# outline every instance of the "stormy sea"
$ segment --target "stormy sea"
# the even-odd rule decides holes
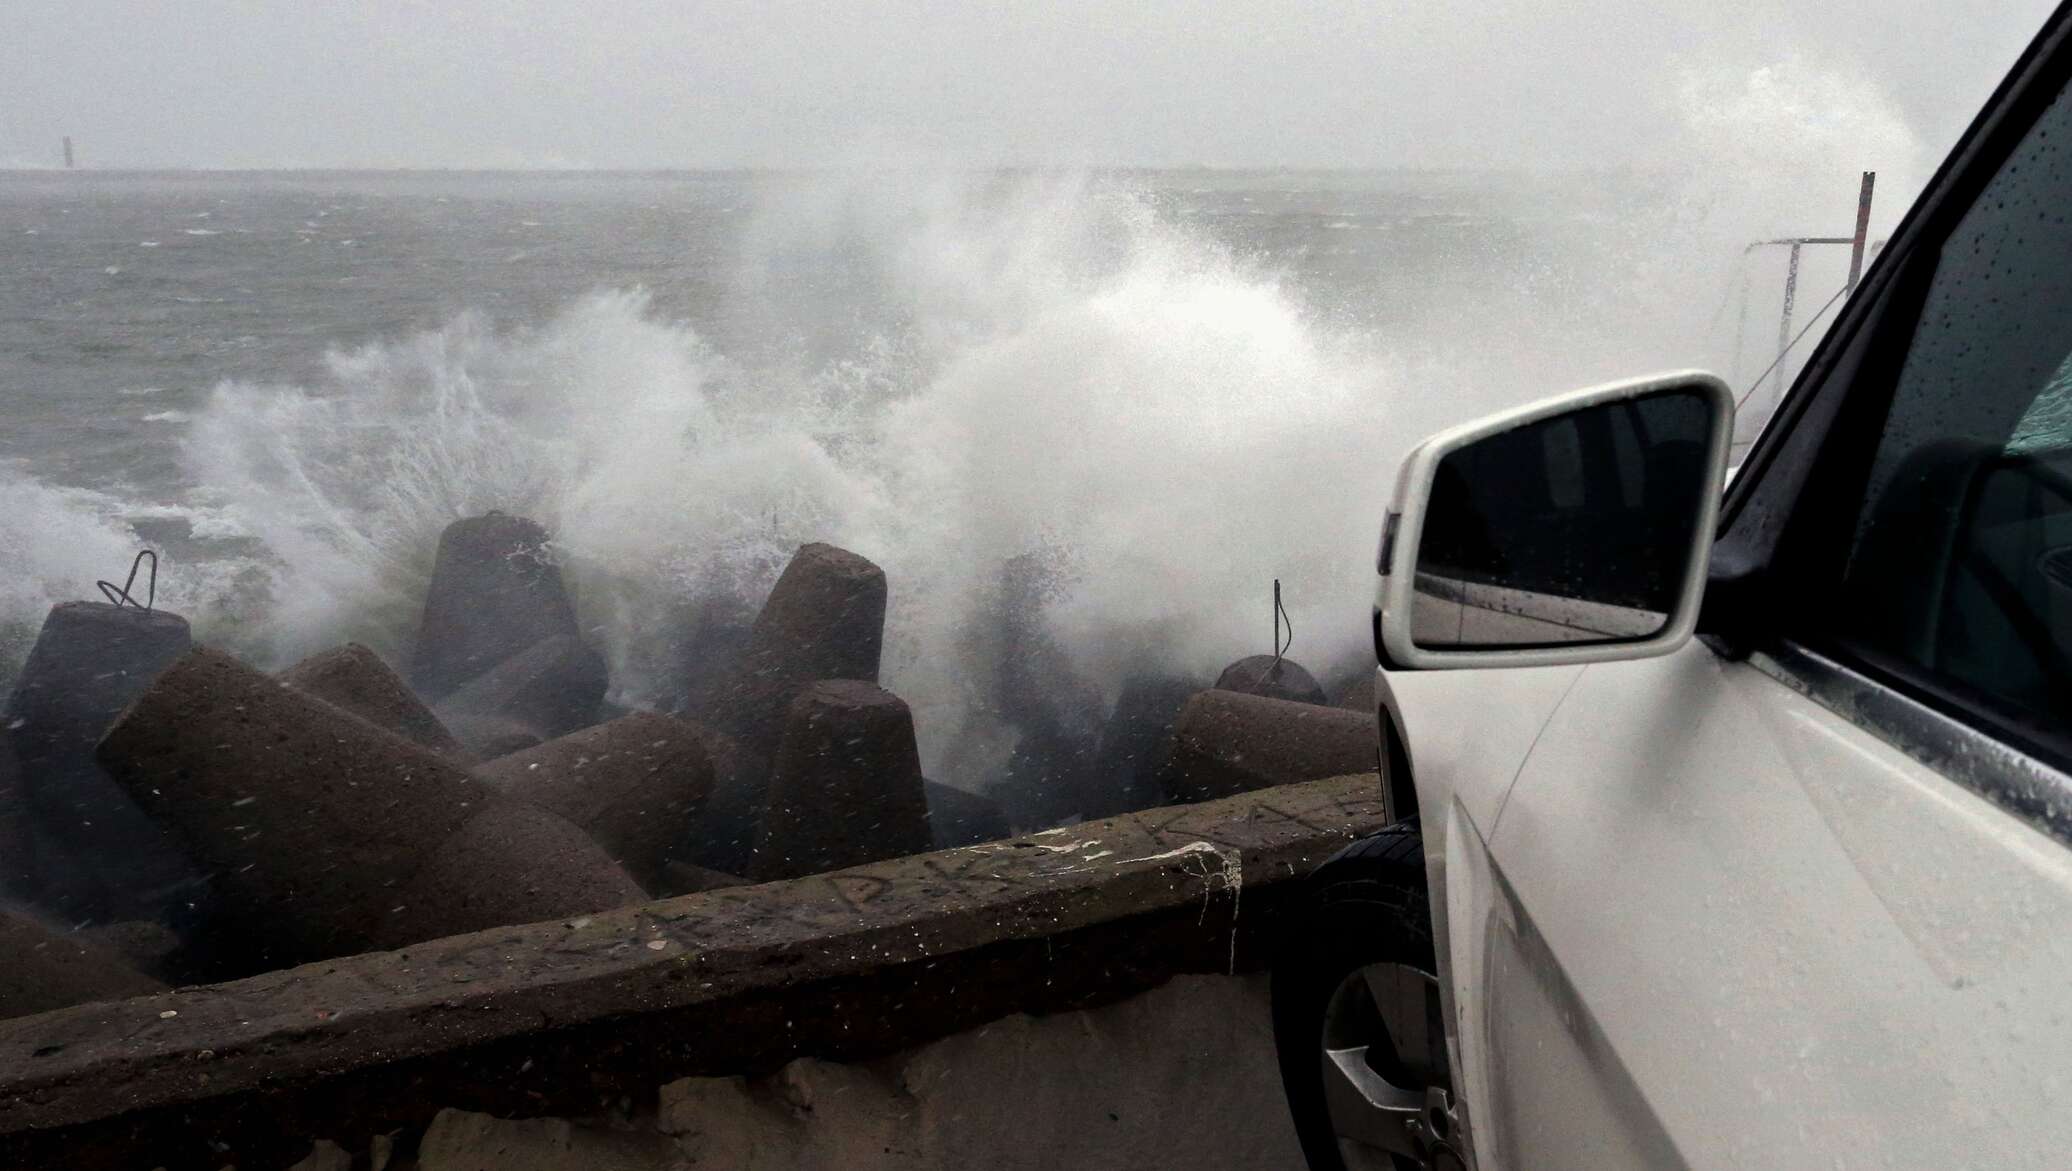
[[[417,626],[440,530],[456,519],[499,508],[546,526],[587,638],[609,661],[613,703],[666,709],[680,698],[712,613],[752,614],[798,546],[820,540],[869,556],[889,579],[882,682],[911,705],[928,774],[981,791],[999,781],[1020,731],[1002,680],[1003,623],[1040,631],[1062,674],[1110,703],[1132,677],[1209,681],[1231,660],[1277,649],[1272,586],[1279,581],[1295,658],[1327,682],[1364,670],[1375,544],[1398,458],[1425,432],[1487,410],[1648,368],[1706,365],[1746,380],[1774,353],[1778,273],[1740,252],[1757,223],[1716,186],[1675,174],[921,171],[749,173],[0,173],[0,695],[50,607],[126,574],[139,548],[159,552],[156,604],[187,616],[198,638],[270,670],[350,639],[400,661]],[[1801,278],[1815,304],[1839,278],[1810,260]],[[1854,175],[1840,177],[1821,223],[1846,216]]]

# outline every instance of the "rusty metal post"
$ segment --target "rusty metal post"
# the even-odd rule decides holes
[[[1774,383],[1781,401],[1785,380],[1785,355],[1791,343],[1791,329],[1802,244],[1795,241],[1790,245],[1779,337],[1779,355],[1774,367]]]
[[[1866,171],[1862,175],[1857,216],[1852,243],[1851,261],[1847,287],[1852,292],[1858,283],[1864,260],[1876,172]]]
[[[1747,393],[1751,395],[1766,380],[1773,381],[1780,402],[1784,391],[1786,357],[1793,343],[1792,326],[1802,248],[1809,245],[1851,245],[1852,253],[1848,282],[1815,316],[1815,320],[1845,294],[1853,291],[1860,279],[1868,238],[1868,225],[1876,172],[1862,172],[1855,232],[1850,237],[1790,237],[1754,241],[1744,251],[1744,257],[1758,249],[1769,247],[1789,247],[1789,257],[1780,324],[1777,358],[1758,377]]]

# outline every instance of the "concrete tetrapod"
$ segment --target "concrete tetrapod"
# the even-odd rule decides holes
[[[1372,714],[1379,712],[1379,682],[1377,670],[1368,669],[1341,692],[1334,706],[1349,710],[1366,712]]]
[[[443,720],[463,747],[463,757],[477,761],[493,761],[508,755],[537,747],[546,742],[546,737],[536,730],[522,723],[502,716],[459,714],[448,713]]]
[[[311,696],[295,691],[221,652],[199,647],[169,667],[112,728],[97,751],[104,766],[152,813],[172,825],[214,873],[214,892],[239,929],[267,944],[271,958],[316,959],[398,942],[415,930],[462,929],[551,917],[565,912],[572,890],[589,898],[609,860],[591,844],[587,852],[568,840],[581,832],[529,816],[523,803],[507,802],[452,762]],[[484,820],[483,810],[507,803],[520,811]],[[462,854],[473,860],[468,869],[437,865]],[[632,885],[622,875],[603,884],[621,890]],[[496,862],[500,848],[514,855]]]
[[[175,827],[195,855],[214,873],[214,890],[239,925],[303,960],[362,951],[394,902],[394,893],[491,795],[486,787],[451,762],[320,700],[293,690],[220,651],[200,646],[169,667],[110,730],[97,752],[102,763],[156,818]]]
[[[501,925],[541,921],[647,901],[647,893],[588,836],[564,819],[522,801],[498,799],[479,812],[435,851],[429,862],[395,895],[395,905],[375,933],[374,947],[389,948]]]
[[[545,639],[578,633],[574,611],[546,530],[531,520],[491,510],[488,514],[454,521],[442,532],[410,669],[410,681],[420,693],[436,702],[476,676]]]
[[[1166,801],[1158,780],[1180,710],[1191,696],[1201,690],[1200,683],[1165,675],[1137,675],[1126,680],[1102,733],[1098,759],[1101,772],[1113,778],[1122,795],[1123,809],[1133,811],[1157,807]]]
[[[1213,685],[1216,689],[1297,702],[1322,705],[1328,703],[1326,692],[1311,673],[1293,660],[1266,655],[1254,655],[1236,661],[1224,670]]]
[[[94,941],[57,931],[25,915],[0,909],[0,992],[0,1018],[11,1018],[97,1000],[121,999],[164,990],[164,985],[132,968],[116,950]]]
[[[767,796],[768,762],[748,755],[737,740],[713,729],[711,725],[685,720],[705,746],[714,771],[713,787],[693,830],[692,860],[700,866],[729,874],[743,874],[750,868],[760,820]]]
[[[1176,803],[1203,801],[1284,784],[1370,771],[1377,767],[1378,729],[1376,715],[1214,689],[1196,694],[1182,707],[1159,781],[1168,799]]]
[[[372,650],[358,643],[349,643],[309,656],[277,675],[281,682],[350,712],[433,751],[456,758],[466,755],[462,746],[397,673]]]
[[[129,920],[80,929],[75,934],[81,939],[110,949],[137,970],[155,979],[171,983],[184,983],[178,970],[184,940],[164,924],[145,920]]]
[[[602,657],[573,636],[559,635],[539,642],[472,679],[435,707],[438,715],[478,759],[489,759],[488,750],[509,743],[519,728],[532,731],[544,741],[594,724],[608,683],[608,669]]]
[[[1019,732],[1006,766],[1006,775],[995,789],[1009,814],[1019,824],[1050,825],[1069,820],[1100,818],[1127,807],[1121,779],[1098,769],[1097,753],[1105,709],[1100,690],[1078,670],[1046,622],[1046,609],[1065,584],[1048,557],[1032,553],[1010,558],[1001,568],[996,599],[986,620],[996,633],[994,695],[999,714]]]
[[[38,885],[34,856],[35,831],[31,822],[26,794],[20,783],[20,770],[8,738],[0,732],[0,895],[27,899],[35,897]]]
[[[858,680],[825,680],[806,686],[792,703],[784,735],[771,771],[768,803],[762,813],[751,874],[759,880],[805,875],[931,850],[932,837],[910,710],[901,699],[876,685]]]
[[[92,602],[67,602],[51,608],[9,700],[6,720],[21,769],[23,790],[40,831],[38,896],[70,919],[147,916],[158,914],[194,872],[178,848],[94,762],[93,747],[117,716],[170,663],[192,645],[187,620],[170,612]]]
[[[752,627],[745,650],[706,704],[702,715],[737,740],[752,757],[771,758],[786,728],[791,699],[806,683],[826,679],[878,680],[888,585],[881,569],[866,558],[830,545],[815,543],[801,547],[784,570]]]
[[[687,859],[695,821],[710,795],[714,775],[712,761],[696,728],[676,718],[649,712],[636,712],[479,766],[476,775],[504,794],[551,811],[582,830],[650,887],[659,885],[666,863]]]
[[[686,894],[746,885],[751,885],[748,879],[689,863],[673,861],[666,864],[658,885],[652,886],[649,891],[657,897],[675,897]]]
[[[1010,827],[997,802],[992,797],[933,781],[926,781],[924,785],[934,848],[945,849],[999,840],[1010,836]]]
[[[677,664],[676,707],[684,711],[701,711],[728,679],[750,641],[757,610],[731,593],[713,593],[687,605],[671,650]]]

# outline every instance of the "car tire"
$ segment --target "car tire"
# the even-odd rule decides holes
[[[1270,975],[1273,1021],[1280,1069],[1292,1119],[1311,1171],[1359,1171],[1363,1168],[1393,1168],[1398,1171],[1465,1167],[1457,1110],[1452,1105],[1451,1073],[1438,1009],[1434,944],[1422,838],[1415,818],[1349,846],[1314,873]],[[1375,1089],[1383,1107],[1366,1096],[1346,1097],[1358,1083]],[[1376,1137],[1380,1145],[1344,1142],[1342,1136]],[[1356,1045],[1360,1061],[1348,1065]]]

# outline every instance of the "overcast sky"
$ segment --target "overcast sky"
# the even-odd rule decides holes
[[[1675,166],[1691,153],[1692,108],[1749,94],[1775,115],[1905,130],[1940,154],[2049,12],[2048,0],[1830,0],[1665,3],[1636,0],[1386,0],[992,3],[985,0],[538,4],[493,0],[345,4],[0,0],[0,166],[49,165],[70,133],[86,166],[806,167],[890,153],[956,163],[1496,167]]]

